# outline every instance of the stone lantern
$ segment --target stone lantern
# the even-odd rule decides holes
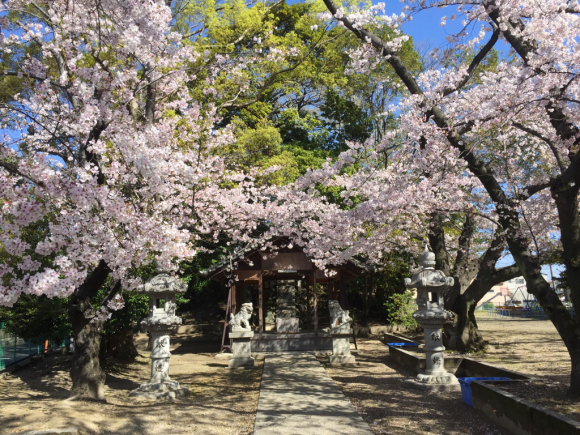
[[[424,252],[420,254],[419,259],[420,270],[413,274],[412,279],[405,278],[405,285],[407,289],[417,288],[417,300],[418,310],[413,314],[413,318],[424,327],[426,363],[425,373],[418,374],[416,380],[410,382],[411,386],[429,389],[459,389],[458,379],[444,369],[444,347],[442,343],[442,326],[453,316],[451,312],[444,310],[443,293],[446,289],[453,285],[454,281],[453,277],[446,277],[443,272],[435,269],[435,254],[429,251],[426,244]]]
[[[176,306],[175,295],[186,291],[188,286],[177,277],[171,275],[156,264],[156,275],[148,281],[140,292],[149,295],[149,315],[140,323],[149,331],[152,345],[151,352],[151,377],[148,382],[141,384],[139,388],[131,392],[129,396],[133,396],[157,399],[162,398],[173,398],[189,394],[188,388],[181,388],[178,382],[170,379],[169,374],[170,342],[170,334],[174,332],[181,323],[181,318],[175,315]]]

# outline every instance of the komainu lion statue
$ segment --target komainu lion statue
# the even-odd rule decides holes
[[[331,318],[331,323],[330,325],[331,329],[342,328],[346,328],[350,329],[350,323],[352,322],[352,318],[350,318],[348,310],[344,311],[337,300],[329,300],[328,304]]]
[[[230,320],[228,324],[231,326],[232,331],[241,330],[251,330],[249,321],[253,311],[253,307],[252,303],[243,303],[240,310],[235,316],[230,313]]]

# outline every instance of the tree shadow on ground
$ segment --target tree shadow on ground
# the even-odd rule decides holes
[[[491,423],[484,415],[463,403],[460,392],[443,392],[437,393],[410,389],[405,387],[404,381],[416,377],[412,370],[402,368],[388,356],[388,347],[377,340],[370,340],[358,343],[360,350],[356,365],[349,367],[328,367],[328,372],[355,407],[363,418],[377,433],[386,433],[396,435],[414,433],[469,434],[477,435],[490,434],[508,434],[505,430]]]
[[[232,433],[248,433],[252,430],[259,393],[262,363],[258,362],[258,369],[238,371],[226,369],[227,359],[221,364],[214,359],[214,348],[219,349],[219,343],[189,343],[185,340],[179,340],[177,347],[183,346],[182,352],[173,352],[170,369],[170,377],[191,390],[191,395],[174,401],[152,400],[129,398],[129,392],[150,378],[150,364],[147,353],[144,349],[136,361],[128,363],[114,362],[115,368],[108,371],[105,388],[107,403],[65,400],[70,394],[71,383],[67,358],[51,361],[49,357],[40,365],[24,369],[5,380],[0,380],[0,421],[1,433],[7,433],[75,426],[87,434],[112,433],[121,435],[171,433],[219,434]],[[144,348],[146,337],[142,337],[139,344]]]

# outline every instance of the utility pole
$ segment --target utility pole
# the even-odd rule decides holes
[[[555,287],[554,275],[553,274],[552,264],[548,265],[550,266],[550,270],[551,276],[552,287],[554,291],[556,290]]]

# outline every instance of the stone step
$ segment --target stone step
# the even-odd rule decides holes
[[[333,350],[332,339],[330,336],[322,336],[314,337],[314,334],[300,334],[263,334],[261,339],[258,334],[251,340],[252,352],[267,352],[290,351],[305,351],[328,350]]]

